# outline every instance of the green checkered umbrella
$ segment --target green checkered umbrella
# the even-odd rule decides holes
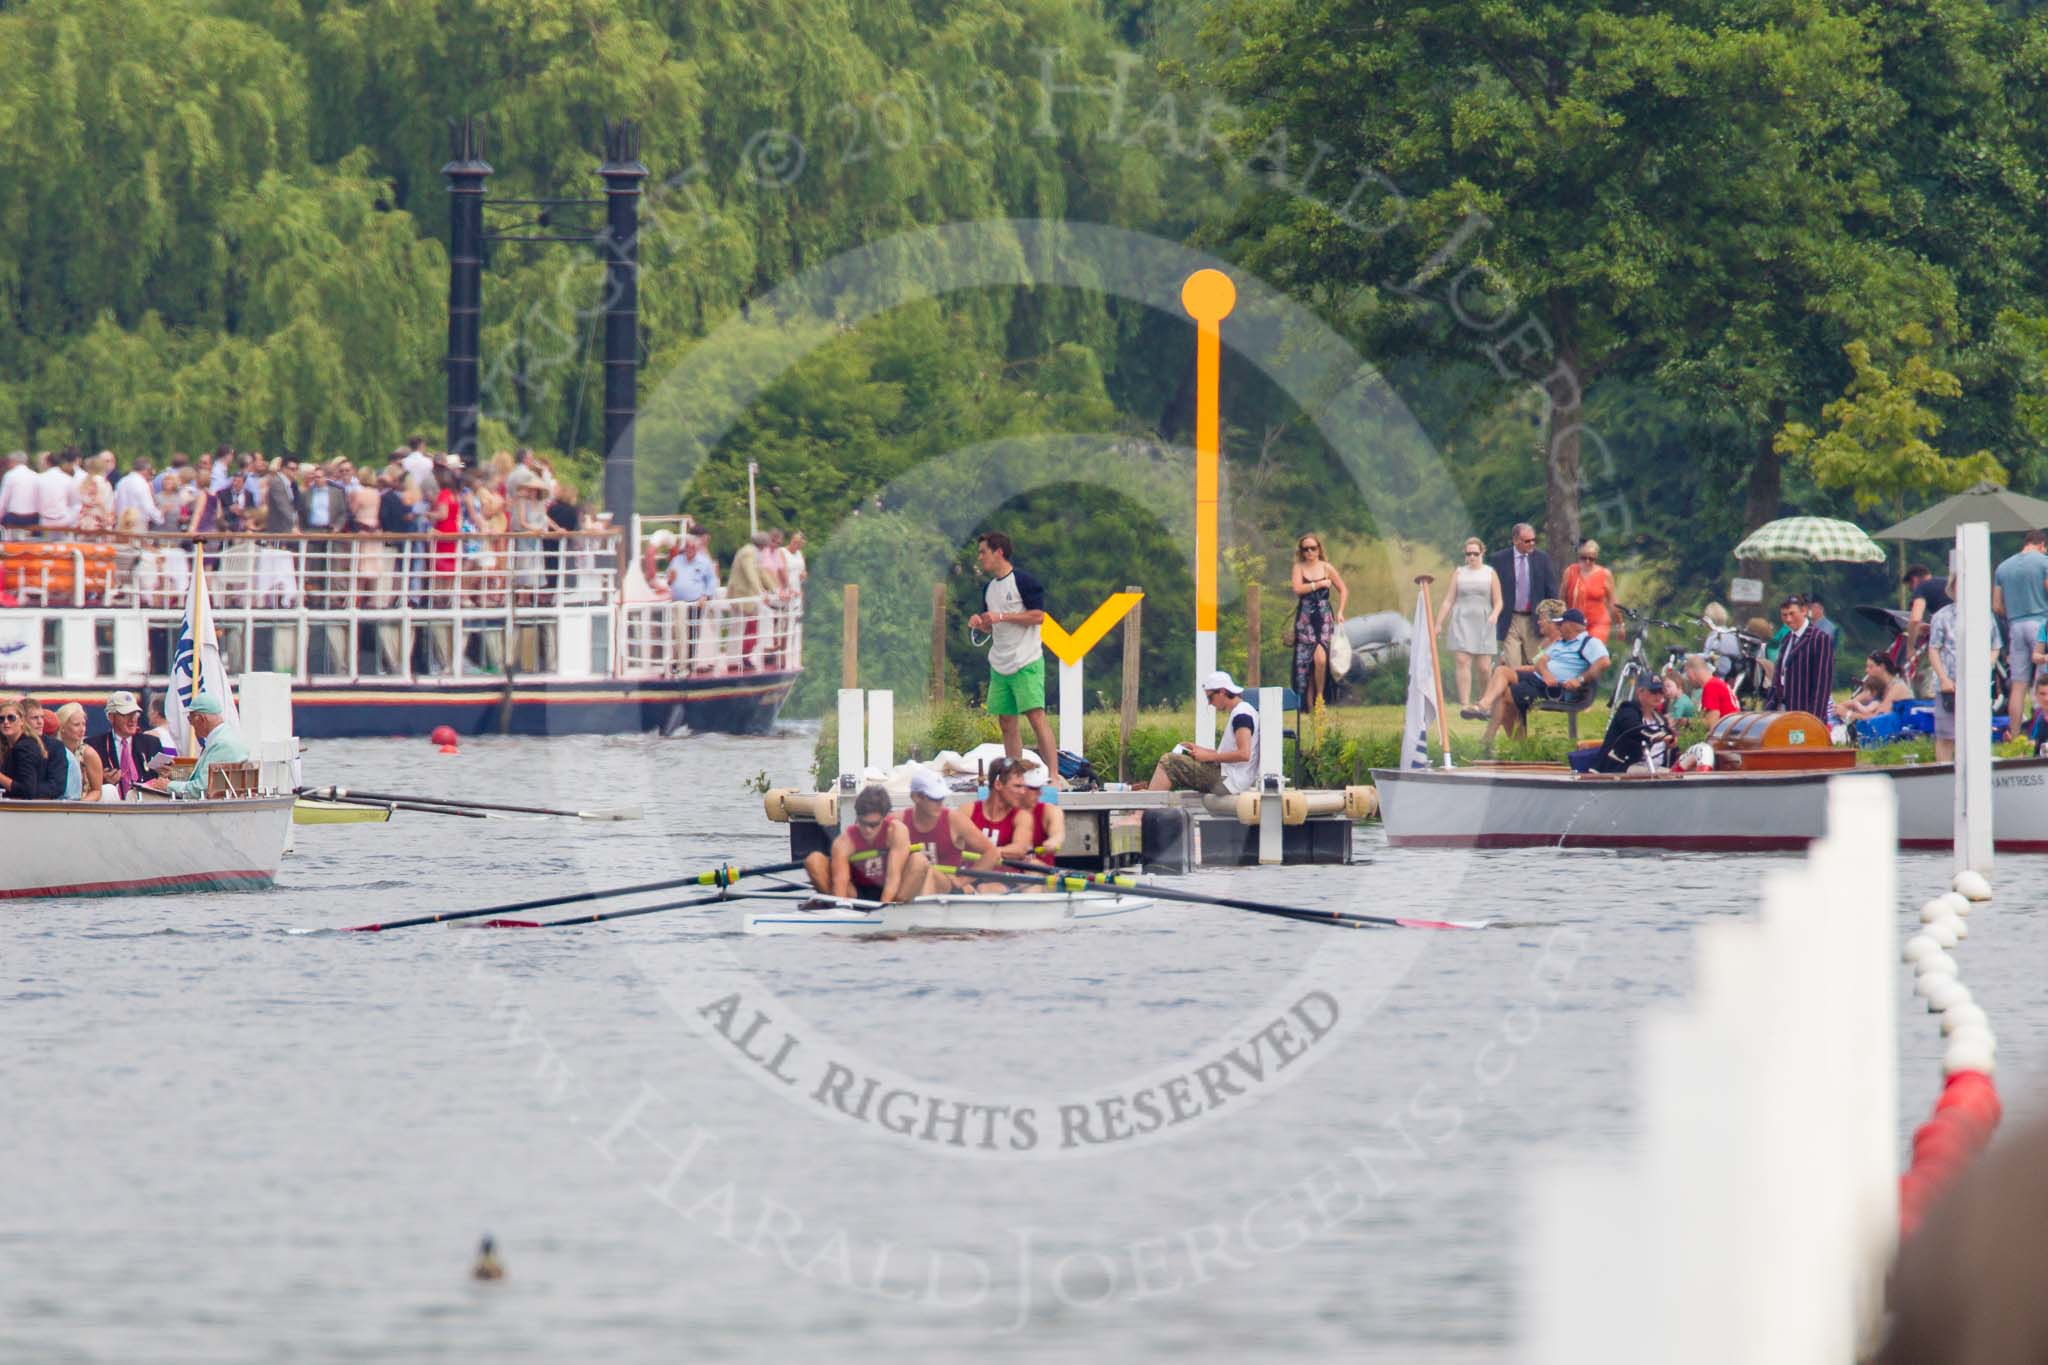
[[[1886,560],[1885,550],[1860,528],[1846,521],[1816,517],[1793,517],[1774,520],[1756,529],[1732,553],[1737,560],[1882,563]]]

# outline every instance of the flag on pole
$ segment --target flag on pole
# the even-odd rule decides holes
[[[1406,769],[1427,769],[1429,765],[1427,750],[1429,728],[1436,721],[1434,660],[1426,600],[1423,590],[1418,589],[1409,653],[1409,680],[1403,736],[1401,766]]]
[[[197,754],[186,711],[200,690],[220,700],[226,722],[239,725],[238,710],[218,644],[208,604],[204,574],[204,558],[195,543],[189,595],[171,666],[170,685],[165,701],[166,723],[175,741],[175,752],[184,757]]]

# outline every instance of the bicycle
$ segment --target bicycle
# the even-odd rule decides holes
[[[1656,665],[1645,643],[1648,627],[1675,632],[1686,628],[1678,624],[1644,616],[1625,606],[1616,603],[1617,610],[1625,622],[1631,636],[1631,648],[1616,670],[1615,684],[1610,700],[1610,708],[1617,708],[1633,695],[1637,678],[1645,674],[1656,678],[1681,670],[1687,651],[1681,647],[1671,647],[1661,668]]]

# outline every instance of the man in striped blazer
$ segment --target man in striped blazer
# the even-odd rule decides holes
[[[1809,622],[1806,600],[1795,593],[1780,604],[1781,620],[1792,633],[1782,648],[1767,699],[1770,709],[1807,712],[1824,721],[1828,720],[1835,666],[1833,638]]]

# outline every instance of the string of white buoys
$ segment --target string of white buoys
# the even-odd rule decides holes
[[[1991,900],[1991,887],[1981,874],[1967,869],[1954,877],[1952,890],[1929,900],[1919,909],[1920,929],[1905,941],[1901,954],[1916,973],[1915,991],[1940,1018],[1944,1039],[1944,1089],[1931,1119],[1914,1134],[1912,1163],[1900,1184],[1903,1231],[1911,1232],[1942,1187],[1988,1141],[2002,1111],[1991,1076],[1995,1068],[1996,1041],[1986,1014],[1961,979],[1954,949],[1969,936],[1968,918],[1974,906]]]

